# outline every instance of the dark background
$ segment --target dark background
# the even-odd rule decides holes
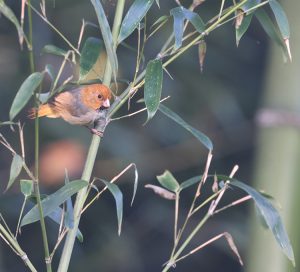
[[[203,172],[207,150],[187,132],[175,123],[159,113],[145,127],[146,112],[134,117],[113,122],[109,126],[102,141],[93,175],[109,180],[132,162],[136,163],[139,174],[139,187],[134,205],[130,207],[134,176],[132,171],[121,178],[118,183],[124,194],[124,219],[121,237],[117,233],[117,222],[113,197],[107,192],[82,216],[80,228],[84,236],[84,243],[76,242],[69,271],[160,271],[172,248],[174,204],[155,195],[143,186],[148,183],[157,185],[156,176],[162,174],[165,169],[169,169],[180,182]],[[254,19],[251,26],[237,49],[235,41],[234,23],[230,22],[210,34],[207,38],[207,52],[203,73],[200,73],[197,49],[193,48],[169,66],[168,70],[174,79],[164,74],[163,96],[172,96],[165,104],[190,124],[210,137],[214,144],[213,160],[210,172],[228,175],[235,164],[240,166],[237,176],[240,180],[251,183],[255,150],[255,139],[256,133],[255,114],[261,103],[269,39]],[[85,128],[72,126],[60,120],[40,119],[41,148],[41,191],[49,194],[63,184],[64,168],[68,169],[73,179],[80,177],[91,135]],[[8,120],[8,113],[13,99],[22,82],[30,74],[27,50],[20,51],[16,31],[10,22],[1,16],[0,24],[0,121]],[[249,204],[226,211],[211,219],[204,227],[191,246],[195,247],[218,234],[228,230],[233,236],[241,255],[245,259],[249,236]],[[94,11],[89,1],[55,1],[55,9],[49,0],[47,14],[49,19],[73,44],[77,43],[82,18],[97,23]],[[178,264],[175,271],[243,271],[224,239],[220,240]],[[62,58],[41,54],[41,49],[48,43],[68,50],[67,45],[38,17],[34,15],[34,52],[37,70],[43,70],[45,65],[50,63],[58,70]],[[39,271],[44,271],[40,226],[36,223],[23,228],[19,241]],[[11,226],[15,226],[22,201],[17,185],[0,197],[1,212]],[[0,255],[0,271],[25,271],[23,263],[5,244],[1,242]],[[136,53],[121,47],[118,51],[120,69],[118,77],[130,80],[134,72]],[[28,164],[33,165],[34,143],[34,122],[26,118],[26,109],[18,117],[25,125],[26,156]],[[171,31],[171,20],[166,26],[146,44],[145,55],[147,60],[153,59]],[[10,153],[0,146],[0,168],[1,188],[3,192],[7,183],[11,158]],[[159,15],[168,14],[168,10],[177,5],[172,1],[162,1],[160,10],[154,3],[147,18],[148,22],[154,22]],[[197,10],[205,21],[217,13],[219,1],[207,1]],[[46,219],[51,249],[55,243],[59,227]],[[182,196],[182,207],[180,215],[184,216],[193,196],[193,190],[189,189]],[[1,132],[14,145],[18,146],[18,135],[6,127],[1,127]],[[224,204],[241,196],[240,191],[229,191],[224,198]],[[106,1],[105,8],[111,22],[114,6],[114,1]],[[20,7],[19,1],[6,1],[19,17]],[[99,31],[89,27],[83,40],[90,36],[99,37]],[[75,69],[70,64],[64,73],[64,79],[71,75]],[[138,109],[142,106],[134,102],[143,96],[139,94],[132,103],[131,111]],[[129,45],[136,46],[137,34],[128,39]],[[206,187],[203,197],[211,192],[211,182]],[[55,268],[59,259],[60,247],[53,262]],[[201,214],[197,214],[192,224],[197,223]],[[118,115],[126,114],[126,107]]]

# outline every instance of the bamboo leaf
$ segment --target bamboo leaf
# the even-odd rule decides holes
[[[157,176],[157,178],[160,184],[167,189],[171,191],[176,193],[180,188],[179,184],[173,175],[167,170],[161,175]]]
[[[22,157],[17,154],[15,154],[12,161],[10,171],[10,176],[8,184],[7,183],[6,191],[12,186],[16,179],[19,175],[22,169],[23,165],[23,161]]]
[[[136,195],[138,183],[138,172],[136,164],[132,163],[134,164],[132,164],[134,168],[134,173],[135,177],[134,182],[133,193],[131,202],[131,206],[132,206]]]
[[[145,106],[146,105],[148,115],[146,123],[154,116],[158,109],[160,102],[161,94],[162,90],[163,72],[162,64],[161,60],[153,60],[148,63],[148,64],[146,68],[145,83],[144,92]]]
[[[236,28],[236,45],[238,46],[241,39],[248,29],[252,20],[253,16],[253,13],[251,13],[243,18],[242,22],[238,28]]]
[[[185,181],[180,184],[180,191],[194,185],[195,184],[199,183],[202,177],[203,176],[197,176],[193,177]]]
[[[288,19],[282,7],[278,1],[274,0],[270,0],[269,3],[277,22],[279,28],[283,39],[289,39],[290,35],[290,31]]]
[[[170,200],[175,200],[176,198],[176,194],[174,194],[174,193],[167,190],[161,187],[154,185],[150,184],[146,184],[145,187],[145,188],[149,188],[149,189],[153,190],[154,193],[165,199]]]
[[[198,14],[187,9],[182,6],[175,8],[173,8],[170,12],[174,19],[174,26],[175,46],[175,50],[181,47],[182,43],[183,32],[184,22],[185,19],[189,21],[195,28],[199,33],[203,33],[205,30],[205,25],[203,21],[199,15]]]
[[[66,201],[66,208],[64,216],[64,224],[67,228],[72,229],[74,226],[74,215],[72,202],[71,195]],[[69,184],[70,183],[68,175],[68,172],[66,168],[65,171],[65,185]]]
[[[105,50],[104,44],[102,40],[93,37],[89,37],[86,41],[81,52],[80,63],[80,71],[79,80],[83,80],[92,68],[96,62],[101,52]]]
[[[205,41],[203,40],[201,40],[198,46],[198,52],[200,68],[201,74],[203,71],[204,61],[206,56],[207,46]]]
[[[247,14],[250,14],[254,12],[255,10],[256,9],[252,9],[256,6],[260,4],[262,0],[248,0],[242,7],[243,11],[247,12]],[[251,10],[248,12],[246,11]]]
[[[264,219],[268,227],[272,232],[278,244],[281,248],[285,255],[290,259],[295,267],[295,260],[293,250],[291,245],[286,231],[282,221],[278,212],[273,206],[269,200],[263,196],[253,188],[235,179],[224,176],[217,176],[224,180],[230,180],[230,184],[243,190],[251,196],[255,202],[256,205]]]
[[[274,41],[282,48],[285,58],[289,58],[289,54],[286,46],[282,39],[281,35],[280,34],[274,25],[272,21],[266,12],[261,8],[255,12],[255,15],[265,31],[273,41]]]
[[[213,145],[211,141],[206,135],[199,131],[194,128],[187,123],[178,115],[165,106],[161,104],[159,106],[159,110],[164,114],[174,121],[180,125],[188,131],[202,143],[205,147],[211,151],[213,149]]]
[[[171,10],[170,13],[173,17],[173,31],[175,39],[175,44],[174,48],[175,50],[181,47],[182,43],[183,32],[184,24],[184,18],[180,9],[176,8],[175,8]]]
[[[160,8],[159,0],[156,0],[156,5],[157,3],[158,8]]]
[[[44,53],[51,54],[53,55],[65,57],[67,53],[68,52],[54,45],[48,44],[49,45],[45,45],[41,52]]]
[[[123,20],[118,38],[118,44],[119,44],[131,34],[136,28],[140,22],[144,17],[152,5],[154,1],[155,0],[135,0],[134,2],[129,9]]]
[[[51,82],[53,82],[55,78],[55,73],[53,65],[49,64],[48,63],[45,67],[45,71],[49,76],[51,80]]]
[[[42,206],[44,214],[45,217],[55,211],[58,207],[74,194],[89,184],[85,181],[81,180],[75,180],[65,185],[54,193],[48,196],[44,199],[42,201]],[[40,218],[39,210],[37,205],[35,205],[23,218],[21,222],[21,226],[23,226],[38,221]]]
[[[112,70],[115,80],[117,75],[118,67],[118,62],[115,48],[116,48],[114,44],[112,35],[111,30],[106,17],[104,10],[100,1],[98,0],[91,0],[92,5],[93,4],[97,17],[99,25],[101,30],[102,36],[105,46],[108,57]]]
[[[43,80],[44,74],[39,72],[34,72],[36,73],[31,74],[22,84],[15,97],[10,110],[9,117],[10,115],[10,120],[13,120],[18,113],[22,110],[36,90]]]
[[[160,17],[151,25],[150,29],[151,27],[151,30],[154,26],[162,23],[168,20],[169,18],[169,16],[165,15],[164,15]]]
[[[19,41],[20,45],[22,45],[23,39],[25,36],[24,32],[18,20],[12,10],[5,4],[3,0],[0,0],[0,13],[1,13],[9,20],[14,24],[16,28],[18,33]]]
[[[33,182],[34,181],[30,180],[21,179],[20,182],[20,189],[23,194],[25,197],[29,197],[32,194],[33,190]]]
[[[121,230],[123,214],[123,195],[118,186],[115,184],[102,180],[102,181],[107,187],[112,194],[115,200],[117,213],[118,227],[118,232],[119,236],[121,234]]]
[[[231,234],[227,232],[226,233],[225,231],[224,236],[230,248],[234,254],[238,259],[241,266],[243,266],[243,262],[236,246],[234,242],[233,238]]]
[[[17,125],[17,123],[10,121],[3,121],[5,122],[0,122],[0,128],[1,126],[12,125]]]

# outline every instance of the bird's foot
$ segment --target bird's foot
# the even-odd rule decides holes
[[[103,136],[103,131],[100,131],[95,128],[91,128],[90,130],[92,134],[94,134],[102,138]]]

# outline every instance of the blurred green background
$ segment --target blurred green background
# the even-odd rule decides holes
[[[298,117],[300,103],[299,74],[300,68],[298,18],[299,2],[290,1],[284,5],[291,24],[293,63],[283,63],[280,49],[272,44],[260,25],[255,19],[237,49],[235,41],[234,23],[230,22],[210,34],[207,38],[207,52],[203,73],[200,73],[197,48],[193,48],[169,66],[168,70],[174,80],[164,73],[163,96],[171,95],[166,104],[190,124],[210,137],[214,144],[213,161],[210,172],[228,175],[236,163],[240,168],[235,177],[275,196],[291,237],[292,244],[296,250],[299,242],[297,235],[299,216],[297,211],[299,147],[299,123],[283,117],[282,112]],[[84,236],[84,243],[76,242],[69,271],[160,271],[172,248],[174,203],[160,198],[143,187],[148,183],[157,184],[156,177],[166,169],[170,170],[180,182],[203,172],[207,150],[180,127],[159,113],[145,127],[146,112],[134,117],[110,123],[105,133],[94,171],[94,176],[110,180],[131,162],[136,163],[139,173],[139,185],[136,200],[131,208],[130,203],[134,178],[133,173],[126,174],[118,183],[124,194],[124,218],[122,235],[118,237],[114,199],[109,193],[105,193],[81,218],[80,228]],[[247,268],[242,268],[224,240],[218,241],[178,264],[175,271],[264,271],[281,272],[288,271],[285,260],[274,240],[252,215],[253,203],[247,203],[224,212],[209,221],[194,241],[193,248],[225,230],[232,234]],[[73,179],[80,177],[91,136],[87,129],[70,125],[60,120],[40,119],[41,148],[41,191],[49,194],[63,184],[65,167]],[[16,31],[11,23],[2,16],[0,20],[0,121],[8,120],[8,113],[13,99],[22,82],[30,74],[27,50],[20,50]],[[77,44],[82,19],[97,23],[94,11],[89,1],[66,0],[62,1],[47,1],[47,17],[73,44]],[[57,70],[62,60],[58,57],[41,54],[42,48],[48,43],[68,50],[65,43],[38,17],[34,15],[34,51],[37,70],[43,70],[46,64],[52,64]],[[40,226],[36,223],[23,228],[19,241],[40,272],[44,270]],[[18,186],[14,186],[9,192],[0,195],[0,210],[10,226],[15,226],[22,201]],[[118,77],[130,80],[135,70],[136,53],[120,46],[118,53],[120,68]],[[1,241],[0,254],[0,271],[25,271],[23,262]],[[34,143],[34,122],[25,117],[28,107],[18,117],[25,126],[26,157],[29,165],[33,165]],[[146,60],[153,59],[172,29],[172,21],[149,41],[145,49]],[[8,180],[11,154],[0,145],[0,169],[1,189],[3,193]],[[168,10],[177,4],[172,1],[162,1],[160,10],[154,4],[147,18],[149,25],[161,15],[168,14]],[[207,1],[197,9],[205,21],[217,13],[221,1]],[[258,110],[266,108],[276,111],[274,123],[257,117]],[[59,227],[47,219],[51,249],[55,244]],[[193,190],[188,190],[182,197],[181,216],[185,215],[193,195]],[[1,133],[14,145],[18,145],[18,135],[6,127],[1,127]],[[243,195],[238,191],[227,191],[222,204],[228,203]],[[111,22],[116,1],[104,1],[106,11]],[[13,0],[6,2],[19,17],[21,3]],[[99,30],[88,27],[84,40],[89,36],[99,37]],[[74,73],[75,67],[70,64],[64,72],[62,81]],[[139,94],[132,102],[131,111],[139,109],[141,105],[134,102],[143,96]],[[138,35],[134,34],[127,42],[136,48]],[[59,259],[60,247],[53,262],[55,268]],[[277,260],[275,269],[270,262],[272,258]],[[119,114],[126,114],[127,110],[125,106]],[[212,191],[208,184],[205,195]],[[267,247],[263,248],[256,240]],[[185,1],[186,7],[191,2]]]

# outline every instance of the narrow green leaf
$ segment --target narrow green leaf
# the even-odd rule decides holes
[[[162,64],[161,60],[153,60],[148,63],[146,70],[145,81],[144,94],[145,104],[147,109],[148,117],[146,122],[148,122],[154,116],[158,109],[160,102],[161,94],[162,90],[163,72]]]
[[[132,206],[136,195],[138,183],[138,172],[136,164],[132,163],[134,164],[132,164],[134,168],[134,173],[135,177],[134,182],[133,193],[131,202],[131,206]]]
[[[284,40],[287,39],[289,39],[290,35],[290,31],[288,19],[282,7],[278,1],[274,0],[270,0],[269,3],[277,22],[279,28],[282,36]]]
[[[118,62],[116,52],[116,48],[114,44],[112,35],[110,27],[105,14],[104,10],[100,1],[98,0],[91,0],[92,5],[93,4],[97,17],[99,25],[101,30],[102,36],[105,46],[108,57],[112,70],[115,79],[116,79],[118,68]]]
[[[80,63],[80,67],[79,80],[83,80],[92,68],[96,62],[101,52],[105,50],[104,44],[102,40],[93,37],[89,37],[86,41],[81,52]]]
[[[247,12],[247,14],[250,14],[254,12],[255,11],[254,7],[260,4],[262,0],[249,0],[241,7],[244,12]],[[247,11],[250,10],[249,12]]]
[[[129,9],[123,20],[120,30],[118,38],[118,44],[119,44],[131,34],[136,28],[140,22],[144,17],[152,5],[154,1],[155,0],[135,0],[134,2]]]
[[[63,203],[70,197],[81,189],[87,186],[89,184],[85,181],[81,180],[75,180],[65,185],[54,193],[42,200],[42,209],[43,207],[44,216],[46,216],[52,213],[53,212]],[[39,211],[37,205],[35,205],[23,218],[21,222],[21,226],[22,226],[38,221],[40,218]]]
[[[25,197],[29,197],[32,194],[33,190],[33,182],[34,181],[30,180],[21,179],[20,182],[20,189],[23,194]]]
[[[53,65],[49,64],[46,64],[44,72],[48,75],[51,80],[51,85],[49,89],[52,90],[53,90],[54,83],[55,81],[56,75]],[[47,100],[49,97],[50,92],[48,92],[48,96],[47,97],[40,93],[39,92],[38,97],[42,104],[43,104],[48,101]]]
[[[17,154],[15,154],[12,161],[10,171],[10,176],[9,181],[6,188],[6,191],[12,186],[16,179],[19,175],[22,169],[23,165],[23,161],[22,157]]]
[[[183,32],[184,22],[185,19],[189,21],[195,28],[199,33],[203,33],[205,30],[205,25],[203,21],[199,15],[198,14],[187,9],[182,6],[179,7],[171,9],[170,14],[173,16],[174,20],[174,26],[175,46],[175,50],[181,47],[182,43]]]
[[[118,227],[118,232],[119,236],[121,234],[121,230],[123,214],[123,195],[118,186],[115,184],[102,180],[101,180],[107,187],[112,194],[115,200],[117,213]]]
[[[188,131],[202,143],[205,147],[211,151],[213,149],[213,145],[211,141],[206,135],[199,131],[194,128],[188,124],[178,115],[165,106],[161,104],[159,106],[159,110],[164,114],[174,121],[180,125]]]
[[[286,231],[280,216],[277,210],[273,206],[270,201],[261,195],[261,194],[251,187],[235,179],[226,177],[225,176],[221,176],[222,179],[226,180],[230,180],[230,184],[239,188],[243,190],[251,196],[255,202],[256,205],[264,219],[268,227],[272,232],[279,245],[286,256],[290,259],[295,267],[295,262],[293,250],[291,245]]]
[[[244,17],[241,24],[236,30],[236,42],[237,46],[238,46],[241,39],[248,29],[252,20],[253,14],[253,13],[250,14]]]
[[[167,169],[162,175],[157,176],[157,178],[160,184],[167,189],[171,191],[176,193],[180,188],[178,181],[175,178]]]
[[[151,25],[150,29],[151,27],[151,30],[154,26],[164,22],[168,20],[169,18],[169,16],[165,15],[164,15],[160,17]]]
[[[200,34],[204,32],[205,30],[205,25],[203,21],[200,16],[196,13],[189,10],[185,8],[181,7],[183,15],[184,15],[185,19],[187,19],[194,27]]]
[[[45,92],[47,93],[41,93],[37,95],[37,96],[39,100],[42,104],[46,103],[50,97],[51,93],[49,92]]]
[[[74,215],[72,201],[70,196],[66,201],[65,206],[66,208],[64,216],[64,224],[67,228],[72,229],[74,226]],[[66,185],[70,183],[68,175],[68,172],[66,168],[65,171],[65,185]]]
[[[45,45],[41,52],[44,53],[60,56],[65,57],[67,53],[68,52],[54,45],[47,44],[49,45]]]
[[[195,184],[199,183],[202,177],[203,176],[197,176],[193,177],[181,183],[180,184],[180,191],[194,185]]]
[[[3,0],[1,0],[0,3],[0,13],[1,13],[9,20],[14,24],[17,30],[19,38],[19,43],[22,44],[23,39],[25,36],[24,32],[18,20],[12,10],[5,4]]]
[[[289,53],[288,55],[287,49],[284,43],[280,34],[270,18],[266,12],[262,7],[255,12],[255,15],[265,31],[273,41],[274,41],[282,48],[285,58],[289,58]]]
[[[55,76],[55,73],[53,65],[49,64],[48,63],[45,67],[45,71],[49,76],[51,80],[51,82],[53,82],[55,78],[56,74]]]
[[[36,73],[31,74],[22,84],[15,97],[13,102],[9,113],[10,119],[11,120],[13,120],[20,111],[22,110],[36,90],[43,80],[44,74],[39,72],[34,72]]]
[[[175,44],[174,48],[175,50],[181,47],[182,43],[183,32],[184,24],[184,18],[182,14],[181,9],[177,8],[175,8],[171,10],[170,13],[173,17],[173,31],[175,39]]]
[[[1,126],[12,125],[17,125],[17,123],[10,121],[3,121],[5,122],[0,122],[0,128]]]

